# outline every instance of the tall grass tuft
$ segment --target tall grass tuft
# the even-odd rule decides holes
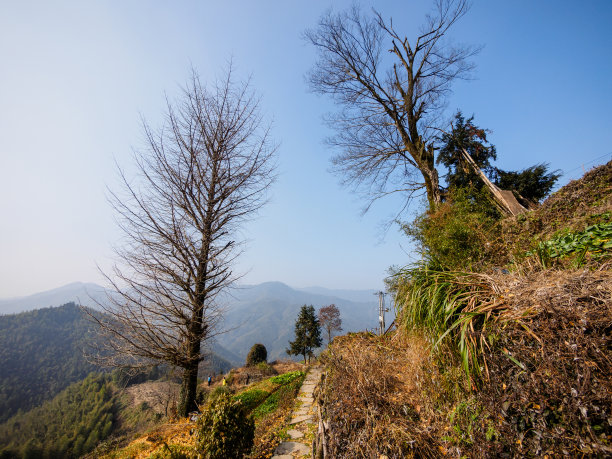
[[[395,289],[396,320],[399,328],[408,333],[417,330],[425,333],[437,350],[447,357],[460,359],[462,366],[473,387],[478,377],[488,373],[484,350],[489,346],[487,332],[490,321],[496,319],[504,306],[502,302],[496,300],[499,294],[491,277],[480,274],[457,271],[446,270],[430,261],[420,263],[397,272],[392,282]]]

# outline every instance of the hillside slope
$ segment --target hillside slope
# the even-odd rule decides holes
[[[19,410],[26,411],[33,407],[54,396],[69,385],[84,378],[97,368],[87,362],[83,355],[83,349],[91,327],[80,308],[73,303],[69,303],[60,307],[40,309],[15,315],[0,316],[0,422],[3,422]]]
[[[612,453],[612,362],[610,355],[612,328],[612,162],[595,169],[555,193],[534,212],[504,221],[502,242],[497,232],[487,243],[500,245],[509,264],[485,266],[480,272],[448,269],[435,260],[404,268],[391,282],[397,291],[398,330],[381,338],[367,333],[336,338],[331,351],[322,357],[329,372],[319,399],[328,425],[326,443],[330,457],[538,457],[609,457]]]
[[[83,380],[69,386],[52,399],[28,412],[18,414],[5,423],[0,425],[0,457],[51,457],[74,458],[92,450],[100,442],[112,433],[118,409],[118,400],[117,393],[108,376],[91,374]]]
[[[94,327],[80,307],[72,303],[57,307],[45,308],[13,315],[0,315],[0,424],[19,411],[25,412],[47,400],[52,398],[71,384],[81,380],[93,371],[101,371],[101,369],[89,363],[84,355],[84,350],[95,338]],[[208,357],[203,364],[203,371],[224,372],[239,364],[239,358],[216,343],[212,343]]]

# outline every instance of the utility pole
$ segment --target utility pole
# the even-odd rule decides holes
[[[385,325],[385,313],[389,310],[385,308],[384,301],[384,297],[386,294],[381,291],[378,292],[374,294],[379,296],[379,315],[380,333],[381,337],[385,332],[386,330]]]

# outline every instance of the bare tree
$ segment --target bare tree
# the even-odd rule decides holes
[[[365,193],[369,199],[368,208],[376,199],[395,192],[406,192],[406,205],[415,193],[425,189],[430,206],[434,206],[441,201],[438,173],[435,167],[434,153],[435,126],[438,124],[454,79],[468,77],[473,67],[469,60],[479,50],[473,47],[453,46],[447,39],[448,30],[470,9],[467,0],[437,0],[432,14],[428,15],[420,33],[412,40],[396,31],[391,20],[387,21],[375,10],[372,15],[364,15],[358,7],[336,14],[329,13],[322,17],[317,28],[306,31],[306,39],[318,50],[318,60],[308,77],[314,92],[330,95],[342,109],[327,120],[337,133],[329,139],[329,144],[341,151],[333,159],[334,168],[344,175],[346,183]],[[383,56],[383,52],[388,50],[390,57]]]
[[[247,84],[234,84],[230,71],[211,88],[203,86],[194,72],[177,103],[168,102],[164,127],[153,131],[145,121],[146,148],[134,152],[137,176],[131,180],[121,169],[122,192],[111,192],[111,201],[125,238],[124,244],[116,252],[118,259],[112,274],[106,276],[116,292],[110,299],[111,305],[104,308],[108,315],[95,317],[106,340],[97,358],[108,365],[135,367],[162,361],[183,370],[178,412],[183,416],[195,408],[198,365],[205,358],[201,343],[212,336],[222,306],[215,302],[219,293],[236,280],[231,265],[240,251],[238,227],[265,203],[268,190],[274,179],[274,155],[276,148],[269,139],[269,127],[264,124],[258,109],[258,100]]]
[[[341,325],[343,320],[340,317],[340,312],[335,303],[327,306],[321,307],[318,313],[319,322],[322,327],[326,330],[328,339],[328,343],[331,343],[331,336],[333,331],[342,331]]]

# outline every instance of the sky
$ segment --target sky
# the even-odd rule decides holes
[[[106,192],[117,187],[116,163],[129,169],[132,151],[144,145],[141,117],[154,127],[161,123],[166,97],[173,101],[194,67],[204,82],[221,75],[231,59],[239,79],[251,78],[252,87],[262,96],[261,110],[273,124],[272,134],[279,143],[279,178],[272,191],[271,202],[242,231],[249,244],[236,266],[246,284],[278,280],[295,287],[317,286],[348,289],[382,288],[389,266],[402,266],[416,259],[410,242],[395,225],[384,231],[384,224],[401,207],[401,197],[390,197],[362,216],[363,201],[329,172],[332,153],[322,140],[331,133],[323,122],[323,115],[335,109],[330,99],[310,93],[304,77],[315,61],[315,51],[301,37],[330,6],[339,11],[351,5],[351,1],[151,1],[17,1],[0,0],[0,298],[23,296],[77,281],[104,283],[98,269],[108,270],[112,262],[112,248],[120,239]],[[471,10],[449,33],[455,42],[482,46],[473,80],[456,82],[446,113],[449,118],[457,109],[474,116],[476,124],[492,131],[488,139],[497,146],[499,168],[517,170],[543,161],[564,173],[559,185],[581,176],[585,170],[612,159],[612,1],[589,1],[475,0]],[[414,37],[432,3],[428,0],[361,2],[363,9],[376,8],[409,38]]]

